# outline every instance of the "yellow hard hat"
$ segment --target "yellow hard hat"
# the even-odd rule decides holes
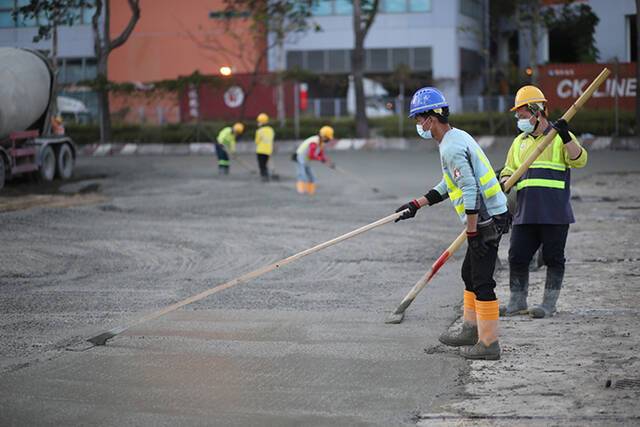
[[[234,133],[238,135],[242,134],[244,130],[244,126],[243,123],[238,122],[233,125],[233,129]]]
[[[257,122],[259,125],[263,125],[267,123],[268,123],[269,119],[268,115],[265,113],[260,113],[257,117]]]
[[[319,133],[320,137],[327,140],[331,140],[334,139],[334,129],[330,126],[324,125],[326,126],[321,127]]]
[[[531,85],[527,85],[520,88],[516,93],[514,106],[510,111],[514,111],[520,107],[526,105],[539,103],[544,102],[546,105],[547,100],[541,90],[535,86]]]

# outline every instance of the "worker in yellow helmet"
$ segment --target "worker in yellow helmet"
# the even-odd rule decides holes
[[[509,253],[510,277],[510,297],[508,305],[500,307],[500,314],[508,316],[527,313],[534,318],[550,317],[555,313],[565,271],[565,259],[564,252],[570,223],[575,222],[570,202],[570,169],[585,167],[588,155],[575,136],[569,130],[567,122],[562,119],[551,123],[548,117],[547,100],[540,89],[529,84],[518,90],[513,109],[520,133],[514,140],[508,153],[505,165],[500,174],[501,183],[506,181],[537,147],[552,127],[557,130],[557,135],[550,145],[542,152],[516,184],[517,202]],[[529,277],[529,263],[540,246],[542,246],[542,256],[547,267],[544,293],[542,303],[530,309],[527,304]]]
[[[268,182],[269,180],[268,164],[270,157],[273,152],[273,148],[275,133],[272,127],[268,125],[269,119],[268,115],[265,113],[261,113],[256,117],[258,128],[255,134],[256,151],[258,164],[261,176],[263,182]]]
[[[219,175],[229,175],[229,168],[230,164],[229,155],[235,153],[236,149],[236,138],[240,136],[244,131],[244,125],[238,121],[232,127],[230,126],[224,128],[218,133],[215,145],[218,161]]]
[[[329,167],[334,168],[334,163],[327,158],[324,151],[325,144],[334,139],[334,129],[329,126],[322,126],[317,135],[313,135],[302,142],[298,147],[295,154],[295,158],[297,167],[297,191],[301,194],[307,193],[313,195],[316,189],[315,184],[315,179],[310,167],[311,160],[321,161],[323,163],[328,163]]]

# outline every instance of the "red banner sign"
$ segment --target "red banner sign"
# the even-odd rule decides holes
[[[550,64],[539,67],[539,85],[549,102],[550,109],[559,109],[566,110],[582,93],[590,83],[605,67],[610,69],[612,74],[598,90],[589,101],[586,108],[593,109],[613,109],[617,100],[620,110],[634,111],[637,88],[636,69],[636,63],[620,63],[618,64]]]

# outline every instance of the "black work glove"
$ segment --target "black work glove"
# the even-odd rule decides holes
[[[564,144],[566,144],[572,141],[572,137],[569,133],[569,127],[567,121],[563,119],[559,119],[551,124],[561,138]]]
[[[505,190],[505,186],[506,182],[508,179],[505,179],[499,182],[501,189],[502,190],[504,194],[510,194],[508,193],[512,190],[511,189],[510,187],[508,190]]]
[[[478,231],[471,233],[467,231],[467,238],[468,244],[472,251],[479,257],[484,257],[487,253],[489,248]]]
[[[398,222],[398,221],[407,219],[412,218],[416,215],[417,211],[421,208],[420,204],[415,199],[401,206],[395,211],[396,213],[408,210],[408,212],[406,212],[395,220],[394,222]]]

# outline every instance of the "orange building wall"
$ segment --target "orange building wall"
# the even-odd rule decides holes
[[[226,20],[209,18],[210,11],[224,11],[224,2],[220,0],[140,0],[141,16],[128,41],[110,54],[108,70],[109,79],[118,82],[150,82],[190,75],[196,70],[205,75],[219,74],[220,66],[231,66],[234,73],[252,72],[259,52],[264,48],[265,41],[260,41],[257,47],[250,29],[251,19],[239,18],[231,19],[228,33]],[[117,36],[127,24],[131,14],[127,0],[111,0],[111,37]],[[140,107],[134,97],[129,101],[136,105],[127,105],[129,100],[122,96],[111,98],[114,104],[111,108],[112,112],[118,112],[127,107],[137,113],[127,117],[127,121],[141,121]],[[146,100],[142,106],[150,110],[148,122],[157,122],[157,110]],[[163,102],[164,107],[176,96],[169,96]],[[267,70],[267,63],[262,61],[261,71]],[[173,122],[178,120],[173,114],[168,120]]]

